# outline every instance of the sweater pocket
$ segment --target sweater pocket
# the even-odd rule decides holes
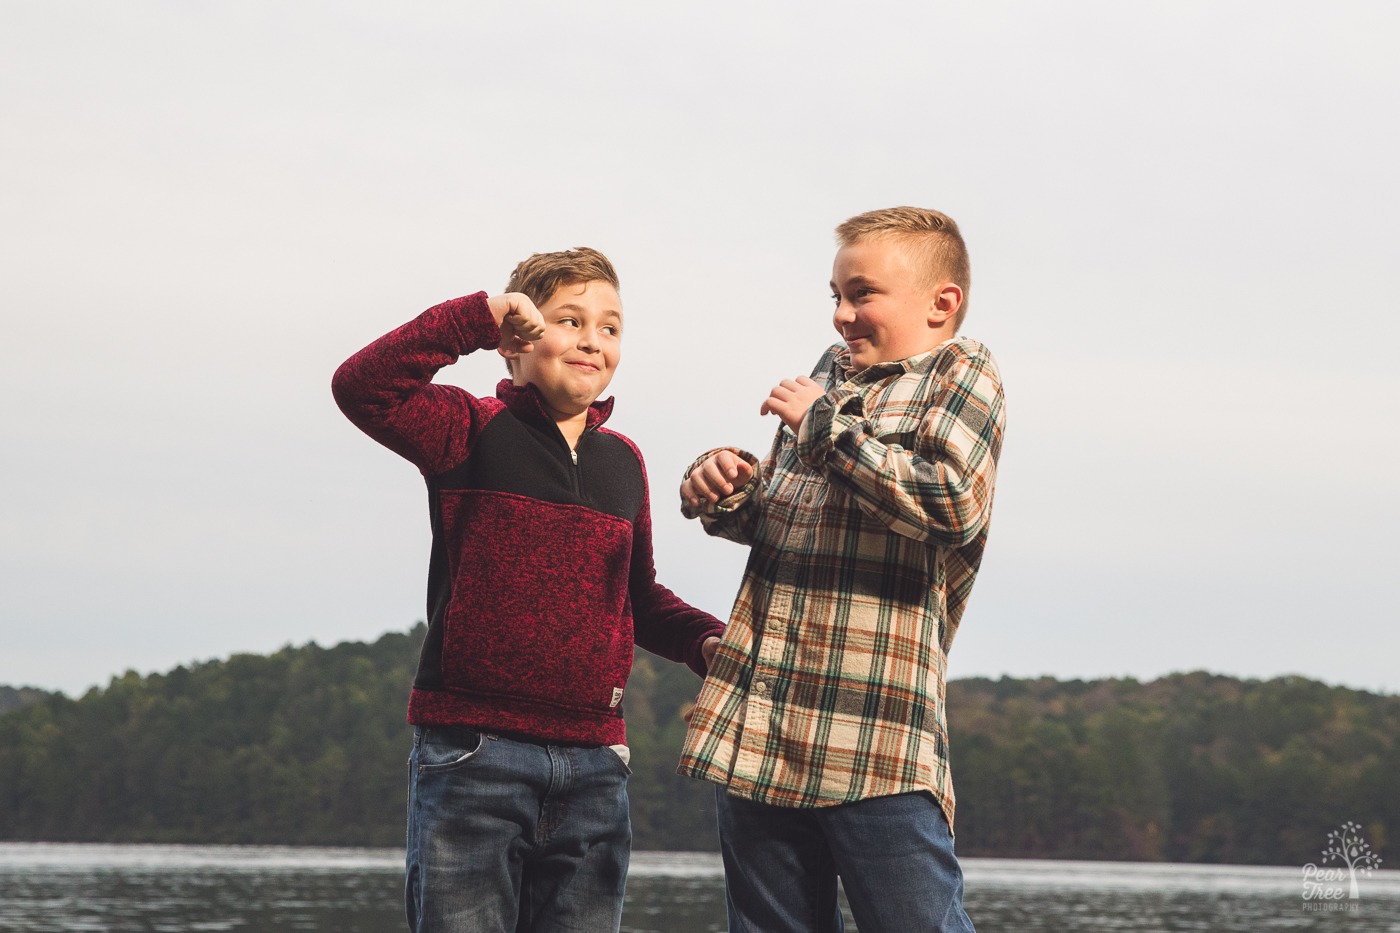
[[[615,715],[631,667],[634,641],[627,590],[633,529],[630,522],[577,505],[554,503],[517,495],[472,490],[442,493],[441,506],[452,584],[443,630],[442,670],[445,687],[509,700]]]

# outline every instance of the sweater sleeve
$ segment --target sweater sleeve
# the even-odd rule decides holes
[[[426,475],[432,476],[465,460],[473,438],[487,418],[487,405],[458,387],[432,384],[436,372],[469,352],[497,347],[501,331],[489,309],[484,292],[440,303],[356,353],[338,368],[332,380],[332,394],[343,413],[367,435],[414,463]]]
[[[704,641],[710,636],[723,637],[724,624],[708,613],[691,606],[657,581],[653,555],[652,519],[645,465],[635,444],[628,440],[642,470],[644,495],[642,505],[634,522],[629,583],[629,592],[636,643],[646,650],[665,658],[686,664],[701,677],[705,676],[707,667],[701,651]]]

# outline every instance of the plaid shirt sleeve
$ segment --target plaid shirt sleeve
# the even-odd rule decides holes
[[[747,462],[755,470],[746,484],[715,503],[702,503],[694,507],[682,500],[681,507],[682,515],[688,519],[701,518],[703,527],[711,534],[749,544],[749,537],[739,527],[752,515],[761,496],[762,463],[752,454],[737,447],[722,447],[708,450],[696,458],[686,469],[682,478],[682,484],[696,470],[710,458],[723,451],[729,451]]]
[[[1002,393],[998,371],[982,345],[953,342],[935,356],[931,377],[931,397],[898,391],[904,380],[880,398],[880,417],[887,423],[918,419],[918,427],[912,450],[880,436],[864,409],[864,397],[858,387],[838,386],[812,405],[798,432],[797,455],[802,462],[847,489],[862,510],[898,534],[918,541],[963,548],[975,540],[989,519],[1002,429]]]

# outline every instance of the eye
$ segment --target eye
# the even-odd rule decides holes
[[[841,301],[841,296],[834,292],[831,295],[831,299],[835,304],[839,305]]]
[[[570,317],[561,317],[558,322],[563,325],[577,327],[578,323],[577,319]]]
[[[620,335],[620,328],[616,325],[608,324],[602,326],[601,331],[615,337]]]

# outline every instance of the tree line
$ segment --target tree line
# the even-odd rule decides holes
[[[0,685],[0,715],[41,700],[48,696],[49,692],[29,687],[14,688],[10,686]]]
[[[1329,832],[1352,820],[1384,859],[1389,832],[1400,826],[1400,697],[1334,687],[1294,676],[1259,682],[1191,672],[1144,683],[1133,680],[967,679],[949,683],[948,699],[959,852],[965,856],[1151,860],[1299,865],[1320,860]],[[423,627],[407,632],[386,634],[373,643],[288,647],[269,655],[241,655],[144,676],[130,672],[76,699],[42,691],[0,688],[0,840],[402,845],[409,729],[403,717]],[[639,652],[625,700],[634,769],[630,789],[637,849],[715,849],[712,786],[673,774],[685,726],[681,714],[700,684],[688,669]]]

